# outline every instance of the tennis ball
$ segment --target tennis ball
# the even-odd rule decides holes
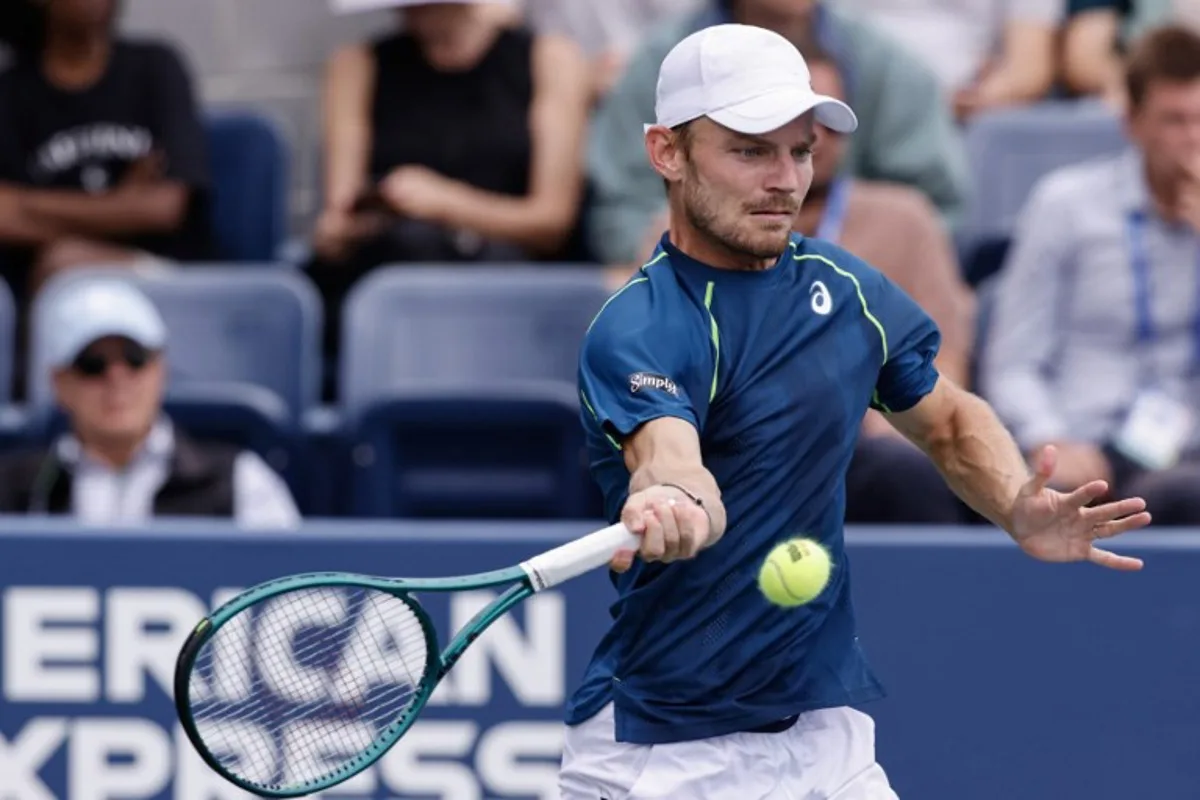
[[[796,538],[776,546],[765,559],[759,574],[759,587],[763,594],[774,604],[785,607],[796,607],[812,601],[823,591],[830,577],[832,566],[829,552],[816,541],[805,538]]]

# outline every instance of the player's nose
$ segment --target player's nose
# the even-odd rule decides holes
[[[803,188],[803,179],[801,166],[793,159],[789,157],[776,162],[773,169],[768,173],[765,189],[772,194],[786,194],[795,195],[800,193]]]

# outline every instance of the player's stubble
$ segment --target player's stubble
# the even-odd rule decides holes
[[[682,186],[683,209],[689,223],[701,234],[717,245],[735,255],[752,257],[757,260],[776,260],[786,251],[799,211],[801,198],[793,195],[777,194],[748,204],[733,197],[724,197],[721,191],[710,186],[700,174],[694,159],[689,155],[687,159],[687,177]],[[787,222],[753,216],[755,212],[775,212],[787,215]]]

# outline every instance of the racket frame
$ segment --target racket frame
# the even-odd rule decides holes
[[[386,754],[414,723],[440,681],[467,649],[490,625],[529,596],[604,565],[621,548],[636,549],[640,539],[618,523],[537,555],[521,564],[503,569],[456,577],[395,579],[344,572],[315,572],[298,574],[271,580],[250,588],[218,607],[192,630],[177,656],[174,678],[174,702],[182,727],[194,748],[209,767],[239,788],[263,797],[299,797],[321,791],[344,782],[366,770]],[[249,782],[225,769],[205,746],[190,709],[190,680],[193,668],[203,646],[229,621],[247,609],[284,594],[305,589],[348,587],[380,591],[409,602],[404,596],[422,593],[445,593],[498,587],[509,586],[500,596],[476,613],[441,649],[434,627],[421,620],[427,655],[427,667],[414,691],[414,700],[367,748],[326,777],[289,789],[273,789]],[[422,608],[418,617],[427,617]]]

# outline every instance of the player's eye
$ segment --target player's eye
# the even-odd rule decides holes
[[[798,148],[793,150],[792,154],[794,159],[801,162],[810,158],[814,152],[812,147],[805,147],[803,148]]]

